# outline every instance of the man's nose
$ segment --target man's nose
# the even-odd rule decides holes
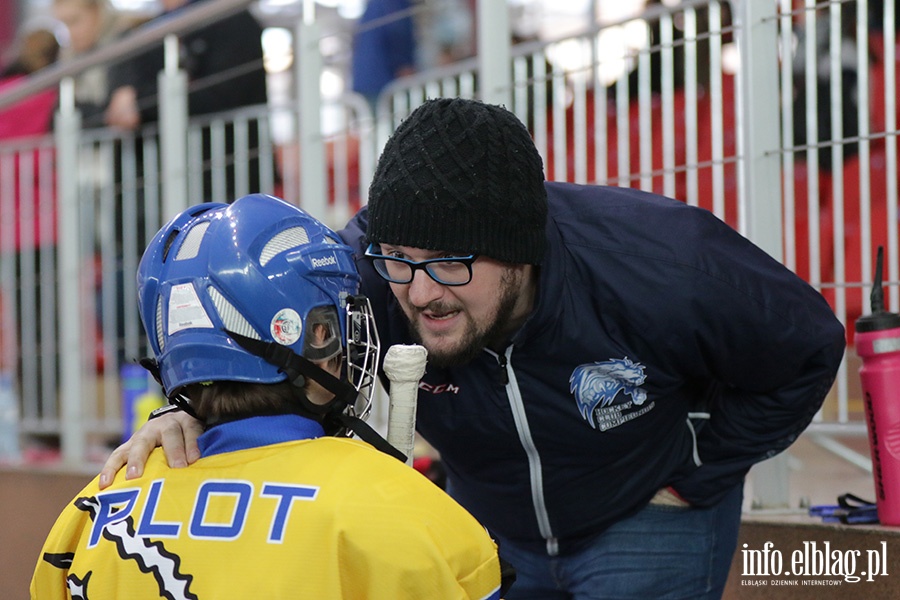
[[[426,306],[431,302],[438,299],[443,295],[445,286],[437,282],[433,279],[422,269],[414,272],[412,281],[408,285],[408,297],[411,303],[418,307],[422,307]]]

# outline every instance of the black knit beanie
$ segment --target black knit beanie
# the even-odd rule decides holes
[[[444,98],[427,101],[402,122],[387,142],[378,163],[369,191],[367,240],[371,243],[381,243],[454,253],[483,255],[508,263],[540,264],[545,253],[547,208],[542,161],[528,131],[513,113],[501,107],[459,98]]]

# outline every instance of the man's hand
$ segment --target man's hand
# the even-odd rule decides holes
[[[99,482],[100,490],[108,487],[114,479],[116,472],[127,464],[125,479],[134,479],[140,477],[143,473],[145,462],[155,447],[162,446],[166,455],[169,466],[173,468],[181,468],[193,463],[200,458],[200,451],[196,440],[203,431],[202,425],[199,421],[182,411],[168,413],[146,423],[126,442],[114,450],[105,463],[100,473]]]

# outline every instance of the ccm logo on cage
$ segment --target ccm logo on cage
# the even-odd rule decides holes
[[[240,480],[211,480],[203,482],[197,490],[190,515],[180,522],[165,522],[157,519],[156,513],[163,487],[164,480],[157,480],[152,482],[147,490],[132,488],[98,494],[90,504],[93,515],[93,524],[87,548],[95,547],[103,535],[104,529],[127,518],[134,513],[137,537],[176,538],[180,536],[183,527],[187,527],[189,536],[194,539],[218,540],[227,541],[237,539],[243,532],[255,491],[252,483]],[[274,502],[256,503],[271,511],[271,522],[267,539],[268,543],[282,543],[294,501],[315,501],[320,487],[268,482],[263,484],[258,496],[262,498],[272,498]],[[141,494],[147,494],[141,511],[135,512],[135,507]],[[228,515],[225,520],[215,521],[210,518],[211,514]]]
[[[337,258],[333,255],[326,258],[316,259],[318,258],[311,258],[311,263],[314,268],[317,268],[329,266],[337,266]]]

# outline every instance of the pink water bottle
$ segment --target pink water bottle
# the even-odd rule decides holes
[[[883,247],[878,247],[875,279],[871,295],[872,314],[860,317],[856,322],[856,348],[862,360],[860,372],[869,440],[872,458],[877,510],[880,522],[885,525],[900,525],[900,315],[884,311],[882,279]]]

